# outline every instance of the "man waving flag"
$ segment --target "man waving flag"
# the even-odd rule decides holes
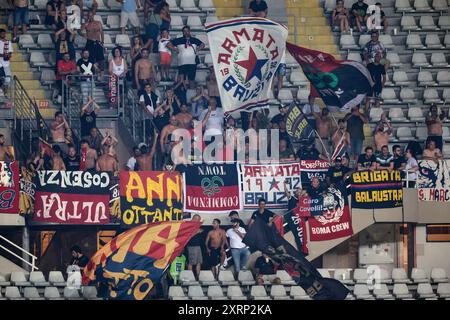
[[[267,106],[273,78],[285,50],[288,31],[285,26],[264,18],[249,17],[245,18],[237,18],[206,24],[206,29],[208,36],[214,69],[218,84],[223,108],[225,113],[248,110]]]

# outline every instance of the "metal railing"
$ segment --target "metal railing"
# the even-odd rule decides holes
[[[2,249],[21,261],[31,267],[32,271],[39,270],[37,266],[36,268],[36,263],[37,257],[32,254],[26,250],[12,242],[6,238],[0,235],[0,239],[6,242],[15,248],[19,250],[24,254],[30,257],[31,258],[31,262],[27,261],[27,259],[25,259],[12,251],[4,246],[0,244],[0,249]]]

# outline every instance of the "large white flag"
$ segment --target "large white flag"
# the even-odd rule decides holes
[[[208,36],[211,53],[223,108],[225,113],[231,113],[235,111],[262,107],[267,105],[273,77],[285,51],[288,29],[283,25],[264,18],[249,17],[247,18],[236,18],[207,24],[206,29]]]

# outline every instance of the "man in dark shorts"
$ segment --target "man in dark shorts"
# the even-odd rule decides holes
[[[182,30],[183,36],[172,40],[168,45],[170,49],[178,52],[178,68],[179,74],[183,74],[185,78],[189,80],[192,89],[195,80],[197,68],[197,55],[199,51],[205,48],[205,44],[197,38],[191,37],[190,30],[190,26],[184,26]]]
[[[376,104],[376,108],[380,108],[380,100],[381,92],[383,88],[386,81],[386,74],[385,67],[380,63],[382,56],[381,52],[377,52],[375,56],[374,62],[372,62],[367,65],[367,69],[368,69],[374,82],[374,84],[366,99],[366,106],[365,106],[367,113],[370,109],[370,102],[372,97],[375,98]]]
[[[103,30],[102,25],[99,21],[94,20],[94,13],[92,10],[88,12],[88,18],[86,23],[82,27],[82,31],[85,31],[87,40],[85,48],[89,51],[90,56],[94,63],[98,64],[101,69],[105,60],[103,42],[104,44],[104,34]]]
[[[201,269],[201,264],[203,263],[203,259],[201,245],[203,229],[200,228],[194,236],[190,240],[186,245],[188,256],[188,264],[187,266],[188,270],[193,270],[194,265],[197,279]],[[201,218],[197,213],[192,217],[191,221],[200,222]]]
[[[216,278],[218,274],[217,269],[218,264],[223,265],[225,258],[225,246],[228,246],[227,240],[226,233],[223,229],[220,229],[220,225],[221,221],[218,219],[214,219],[212,224],[213,228],[208,234],[205,243],[207,249],[208,257],[208,261],[212,272]]]

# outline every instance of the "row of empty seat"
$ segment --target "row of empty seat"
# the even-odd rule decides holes
[[[395,9],[400,12],[410,12],[421,11],[425,12],[440,11],[444,11],[448,10],[449,3],[445,0],[433,0],[430,2],[427,0],[414,0],[411,4],[411,0],[395,0]]]
[[[407,34],[406,41],[406,47],[409,49],[427,49],[432,50],[437,49],[441,50],[450,47],[450,34],[442,35],[434,33],[429,33],[424,36],[415,33]],[[355,40],[356,36],[348,34],[341,34],[339,42],[342,50],[359,50],[365,46],[370,39],[370,35],[363,35],[359,36],[358,41]],[[395,45],[391,36],[386,34],[379,36],[380,42],[384,45],[386,49],[393,49]]]
[[[450,16],[446,15],[440,16],[437,20],[437,24],[435,20],[432,16],[421,16],[418,20],[418,24],[415,17],[411,15],[404,15],[401,19],[401,29],[404,31],[417,31],[422,30],[427,31],[446,30],[450,30]]]
[[[48,280],[46,279],[41,271],[35,271],[28,273],[23,272],[19,271],[15,271],[8,275],[7,276],[0,274],[0,286],[2,287],[11,286],[9,285],[22,287],[31,286],[40,287],[47,286],[66,287],[66,281],[61,271],[50,271],[49,273]]]
[[[58,288],[54,286],[47,286],[42,290],[33,286],[29,287],[24,287],[22,291],[18,286],[7,286],[4,291],[4,295],[0,289],[0,300],[8,299],[11,300],[83,300],[81,299],[90,300],[98,300],[96,287],[92,286],[88,286],[82,287],[80,289],[68,287],[65,287],[62,294]]]

